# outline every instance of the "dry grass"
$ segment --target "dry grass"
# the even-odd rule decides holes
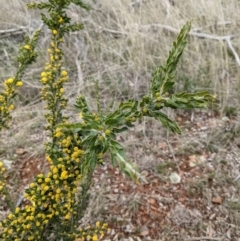
[[[85,30],[75,34],[71,34],[66,41],[65,51],[66,55],[66,64],[72,75],[72,81],[68,88],[69,92],[70,103],[74,103],[74,97],[81,91],[88,92],[88,97],[93,96],[92,90],[94,78],[100,82],[102,101],[105,107],[111,99],[122,99],[131,96],[137,98],[144,94],[150,80],[152,72],[158,64],[163,64],[171,47],[171,43],[175,40],[176,34],[163,28],[162,25],[179,30],[187,20],[193,20],[193,31],[199,31],[214,36],[220,36],[237,35],[232,41],[233,46],[237,52],[240,42],[237,34],[239,28],[238,23],[240,18],[237,10],[240,8],[240,4],[235,0],[228,1],[228,5],[219,0],[211,1],[164,1],[112,1],[104,0],[98,3],[91,1],[86,1],[91,5],[92,9],[89,13],[83,12],[77,8],[70,9],[73,21],[84,22]],[[205,89],[218,94],[221,106],[219,110],[223,111],[225,106],[235,106],[238,100],[239,79],[238,66],[230,49],[225,41],[219,41],[194,37],[189,37],[189,42],[178,69],[176,89],[180,91],[186,90],[191,91]],[[25,3],[30,1],[17,1],[13,0],[3,5],[1,9],[0,25],[1,29],[12,29],[23,28],[28,33],[42,25],[38,13],[26,10]],[[39,50],[41,61],[33,66],[26,75],[25,82],[26,89],[21,91],[23,96],[27,95],[27,104],[40,88],[36,75],[40,72],[42,64],[46,61],[45,48],[48,42],[48,33],[43,27]],[[15,36],[6,37],[2,35],[0,48],[3,65],[0,69],[0,78],[4,78],[14,73],[14,59],[17,49],[17,45],[22,39]]]
[[[167,0],[163,1],[155,0],[128,0],[114,1],[110,0],[94,1],[86,0],[91,6],[91,11],[87,13],[74,7],[69,10],[74,21],[84,23],[85,29],[77,33],[71,34],[67,37],[65,47],[66,68],[70,71],[71,81],[67,87],[67,93],[71,107],[79,93],[85,93],[91,105],[95,109],[94,79],[99,81],[101,101],[104,109],[113,99],[115,107],[119,101],[131,97],[138,98],[143,95],[148,87],[152,71],[160,64],[164,64],[172,44],[176,37],[174,29],[179,30],[187,20],[193,20],[192,33],[204,33],[210,36],[235,36],[231,41],[235,52],[239,53],[240,45],[239,26],[240,18],[240,2],[236,0],[230,0],[225,3],[221,0],[205,1]],[[141,169],[155,169],[159,155],[164,159],[164,153],[158,144],[166,143],[166,148],[169,152],[165,159],[176,167],[177,162],[194,154],[209,153],[214,156],[211,164],[215,169],[216,190],[220,186],[233,188],[236,183],[228,181],[239,175],[238,150],[240,143],[238,139],[239,128],[238,119],[240,109],[238,105],[239,100],[240,76],[239,66],[234,55],[227,42],[194,36],[190,36],[187,46],[178,68],[175,89],[179,91],[195,91],[204,89],[217,94],[219,102],[211,108],[221,115],[215,115],[213,119],[218,124],[210,126],[208,130],[195,135],[194,128],[189,115],[184,116],[190,124],[183,124],[184,132],[183,137],[174,137],[166,132],[154,121],[149,122],[144,121],[128,135],[122,136],[131,158],[137,161]],[[13,115],[13,128],[2,135],[0,153],[2,157],[9,155],[18,147],[22,147],[32,154],[36,154],[43,151],[41,144],[45,141],[43,112],[44,104],[40,102],[38,93],[41,87],[38,81],[38,76],[46,60],[46,47],[49,41],[48,31],[43,26],[39,45],[39,59],[26,74],[24,80],[25,85],[20,92],[20,103]],[[42,26],[38,12],[26,11],[25,3],[30,2],[26,0],[12,0],[1,3],[0,12],[0,81],[13,75],[16,66],[15,57],[17,53],[18,45],[22,40],[24,33],[31,33],[35,29]],[[189,191],[204,196],[207,175],[203,175],[205,178],[189,183]],[[192,115],[197,127],[205,125],[207,119],[198,118],[202,114],[197,112]],[[239,210],[239,202],[229,196],[229,200],[226,204],[230,210]],[[10,34],[1,33],[1,30],[22,29]],[[160,174],[169,167],[160,163],[159,170]],[[132,210],[138,209],[138,201],[132,201]],[[229,115],[230,120],[226,122],[221,121],[221,116]],[[230,195],[236,195],[239,191],[237,185]],[[235,214],[233,223],[239,223],[240,219]],[[71,116],[74,111],[70,107],[68,111]],[[227,165],[223,167],[221,161],[227,161]],[[225,126],[230,126],[230,130],[225,130]]]

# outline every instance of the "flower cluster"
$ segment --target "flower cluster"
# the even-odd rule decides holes
[[[10,113],[14,108],[14,106],[11,100],[13,100],[12,99],[16,93],[17,86],[18,87],[19,87],[23,85],[23,83],[22,81],[17,79],[14,77],[15,78],[10,78],[4,81],[4,90],[1,94],[0,92],[0,130],[3,128],[7,128],[8,126],[8,124],[11,119]]]
[[[33,62],[36,58],[38,54],[34,51],[37,40],[40,32],[36,31],[32,39],[26,37],[25,42],[20,48],[20,52],[19,50],[17,61],[18,59],[18,69],[15,76],[11,78],[6,79],[4,82],[4,88],[3,92],[0,92],[0,130],[4,129],[5,128],[9,128],[9,123],[11,119],[11,115],[10,114],[13,109],[14,109],[14,105],[12,101],[15,96],[17,92],[17,88],[22,86],[23,84],[22,80],[22,76],[27,66]]]
[[[66,231],[66,227],[69,227],[69,223],[72,223],[78,212],[77,194],[79,185],[81,180],[80,167],[81,159],[83,158],[84,152],[79,147],[80,141],[77,136],[67,136],[58,129],[56,129],[55,135],[58,136],[58,142],[60,143],[61,149],[53,158],[47,155],[47,159],[50,165],[49,171],[46,175],[40,174],[35,177],[35,181],[31,183],[25,193],[25,197],[30,203],[22,209],[17,207],[14,212],[10,213],[6,219],[0,224],[0,239],[8,241],[12,240],[16,241],[21,240],[41,240],[42,235],[48,231],[55,230],[59,230],[59,231],[56,235],[62,238],[66,237],[67,239],[72,240],[81,237],[81,240],[98,240],[104,235],[104,231],[106,231],[107,225],[105,224],[101,226],[98,221],[95,228],[79,229],[76,226]],[[58,227],[65,227],[61,229]]]
[[[62,68],[63,62],[63,53],[60,46],[63,41],[63,37],[64,33],[80,29],[83,26],[78,24],[68,25],[70,20],[62,9],[66,8],[71,3],[67,1],[54,1],[47,3],[33,4],[29,7],[49,8],[51,19],[49,19],[43,14],[43,20],[48,26],[52,32],[50,47],[48,48],[49,60],[46,64],[40,80],[43,86],[41,92],[42,100],[46,100],[46,108],[48,111],[45,116],[48,124],[46,129],[50,131],[51,142],[46,143],[46,158],[49,163],[49,173],[37,175],[25,193],[25,198],[28,204],[21,208],[17,206],[0,224],[0,239],[7,241],[34,240],[39,241],[50,235],[57,239],[70,240],[98,240],[102,238],[107,228],[106,224],[101,225],[99,221],[94,227],[89,227],[85,230],[77,227],[78,221],[82,216],[86,207],[84,199],[88,197],[87,191],[91,182],[83,174],[83,165],[85,162],[85,153],[81,145],[82,141],[80,135],[69,132],[65,132],[57,127],[59,123],[66,123],[67,117],[63,116],[62,111],[66,108],[67,100],[64,96],[64,85],[69,79],[67,71]],[[18,58],[20,70],[16,77],[5,81],[5,93],[0,96],[0,103],[7,103],[4,105],[0,105],[6,113],[13,109],[13,105],[9,104],[8,99],[13,96],[15,92],[14,88],[22,85],[20,78],[23,68],[33,60],[36,55],[33,51],[36,40],[35,36],[32,43],[27,37],[24,45],[21,48]],[[6,111],[2,106],[8,106]],[[87,110],[85,105],[84,111]]]
[[[94,227],[89,226],[85,229],[80,228],[79,231],[80,235],[73,241],[87,241],[91,240],[93,241],[97,241],[104,237],[105,232],[108,230],[109,230],[108,227],[107,223],[103,223],[102,225],[99,221],[97,221]],[[80,237],[82,238],[79,238]]]
[[[63,53],[62,52],[59,45],[64,41],[60,38],[57,31],[53,29],[52,34],[52,41],[48,50],[50,59],[49,63],[46,63],[45,70],[41,74],[41,80],[43,87],[41,91],[42,99],[46,101],[47,105],[46,109],[50,112],[46,114],[46,118],[49,124],[48,129],[51,130],[52,136],[53,138],[53,131],[57,123],[64,121],[66,119],[62,115],[61,111],[66,107],[67,103],[67,99],[63,97],[64,91],[63,85],[68,79],[68,74],[66,70],[61,70]]]
[[[4,199],[5,198],[6,198],[5,190],[6,184],[5,177],[5,173],[6,169],[1,161],[0,162],[0,194],[2,194]]]

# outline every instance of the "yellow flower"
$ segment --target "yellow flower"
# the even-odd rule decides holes
[[[30,50],[30,45],[26,45],[23,47],[27,50]]]
[[[16,84],[17,87],[19,87],[23,85],[23,82],[22,81],[18,81]]]
[[[93,241],[97,241],[98,239],[97,235],[94,235],[92,238]]]
[[[51,157],[47,155],[46,157],[47,161],[51,163],[52,161]],[[44,176],[40,176],[40,174],[38,176],[41,178]]]
[[[70,214],[67,214],[65,217],[65,219],[68,219],[66,220],[70,219]]]
[[[98,220],[96,223],[96,227],[99,227],[100,226],[100,222]]]
[[[14,80],[12,79],[14,78],[10,78],[5,82],[8,84],[12,84]]]
[[[48,191],[49,189],[48,185],[47,187],[46,185],[44,188],[44,191]]]
[[[44,77],[41,79],[42,83],[46,83],[48,79],[45,77]]]
[[[65,70],[64,69],[61,73],[62,76],[65,77],[68,75],[67,71]]]
[[[55,137],[60,137],[62,135],[61,130],[58,130],[57,128],[55,135]]]
[[[55,35],[58,33],[57,30],[53,30],[52,33]]]
[[[54,174],[58,173],[58,168],[56,167],[54,167],[52,171]]]
[[[9,109],[9,111],[13,110],[14,109],[14,105],[10,105],[8,109]]]
[[[30,229],[31,225],[29,224],[28,223],[25,227],[26,229]]]
[[[52,62],[54,62],[54,58],[52,54],[50,57],[50,58]]]
[[[52,180],[48,177],[46,178],[45,179],[46,184],[47,183],[51,181]]]
[[[16,214],[20,212],[20,208],[18,206],[15,210],[15,212]]]
[[[42,72],[41,75],[41,77],[46,77],[47,75],[47,73],[46,72]]]
[[[61,193],[61,189],[59,188],[57,188],[56,191],[57,194]]]
[[[83,117],[83,115],[81,111],[79,114],[79,118],[82,119]]]
[[[38,183],[42,183],[42,179],[41,178],[37,180]]]
[[[61,177],[59,178],[63,179],[67,179],[68,177],[68,172],[67,171],[64,171],[61,173]]]
[[[0,102],[3,102],[4,100],[4,96],[2,95],[0,95]]]

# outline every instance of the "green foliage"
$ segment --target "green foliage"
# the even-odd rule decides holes
[[[106,154],[110,157],[113,166],[119,166],[122,171],[137,181],[143,179],[137,170],[137,167],[128,160],[122,144],[117,141],[117,134],[128,130],[136,124],[138,120],[146,116],[155,118],[166,128],[175,133],[182,133],[178,125],[163,112],[164,108],[182,109],[205,108],[215,97],[206,92],[188,93],[174,93],[170,95],[168,91],[173,87],[176,68],[187,41],[187,36],[191,26],[190,21],[183,27],[170,53],[165,66],[160,66],[155,72],[151,81],[149,90],[140,101],[131,99],[120,104],[116,110],[102,112],[100,104],[100,94],[96,81],[97,103],[97,113],[91,111],[85,97],[81,95],[76,100],[76,106],[80,119],[78,123],[68,123],[68,116],[62,114],[67,105],[67,100],[64,96],[64,85],[69,80],[68,73],[63,67],[63,58],[64,54],[61,49],[63,38],[66,33],[82,29],[82,24],[72,23],[66,12],[68,6],[72,3],[88,10],[88,6],[79,0],[50,0],[46,2],[29,4],[28,7],[46,10],[47,14],[41,12],[42,20],[52,32],[50,47],[48,48],[49,60],[41,74],[40,81],[42,85],[41,95],[46,104],[46,112],[45,116],[47,124],[46,128],[49,132],[50,141],[46,144],[46,158],[49,163],[49,172],[45,175],[39,173],[26,191],[25,196],[30,204],[22,208],[16,207],[0,225],[0,239],[6,241],[34,240],[39,241],[46,240],[51,234],[51,240],[97,240],[103,236],[107,225],[98,223],[93,227],[85,230],[77,228],[87,207],[93,172],[98,165],[103,165]],[[32,38],[26,38],[24,45],[20,47],[20,52],[18,57],[19,67],[15,77],[4,81],[5,92],[0,94],[0,128],[5,127],[10,118],[10,112],[14,107],[10,102],[16,94],[15,88],[22,85],[21,78],[26,67],[36,59],[37,55],[34,50],[39,33],[38,30]],[[0,189],[5,190],[6,185],[3,185],[1,178]],[[1,168],[1,173],[6,169]]]
[[[187,36],[191,28],[191,22],[187,22],[181,30],[180,33],[177,38],[177,41],[173,43],[173,47],[169,54],[167,61],[165,66],[161,66],[157,68],[153,76],[151,83],[151,87],[152,95],[156,94],[158,92],[161,96],[169,90],[174,84],[173,79],[174,81],[175,75],[176,67],[185,47],[187,42]]]
[[[181,134],[181,130],[175,121],[172,120],[162,111],[164,107],[169,107],[175,109],[183,109],[206,108],[208,104],[214,101],[215,97],[207,92],[185,93],[174,93],[169,95],[168,91],[172,88],[175,83],[174,80],[177,64],[182,54],[187,41],[187,36],[192,24],[187,22],[180,33],[170,52],[165,66],[160,66],[153,75],[150,85],[150,89],[146,95],[139,101],[132,99],[128,101],[121,103],[117,109],[110,113],[99,113],[95,114],[91,113],[83,96],[79,96],[76,106],[81,114],[81,122],[73,124],[62,124],[58,127],[71,130],[80,133],[83,138],[84,147],[92,153],[95,152],[95,156],[97,156],[99,152],[103,154],[109,152],[113,166],[114,165],[118,164],[122,171],[128,174],[135,179],[141,178],[136,169],[127,159],[122,146],[119,142],[116,141],[116,135],[121,132],[126,131],[136,123],[136,120],[148,116],[154,118],[163,124],[163,126],[174,133]],[[92,158],[93,164],[87,160],[86,167],[95,167],[96,163],[96,159]],[[105,134],[109,131],[108,135]]]
[[[77,31],[81,30],[84,26],[81,24],[71,24],[71,18],[67,16],[66,12],[65,11],[71,3],[72,3],[81,7],[89,11],[89,7],[81,1],[79,0],[54,0],[50,1],[47,3],[34,3],[28,4],[28,8],[42,9],[46,9],[50,15],[49,19],[45,14],[41,13],[42,18],[43,22],[47,25],[49,29],[54,30],[58,29],[59,33],[60,31],[59,38],[63,37],[65,33]]]

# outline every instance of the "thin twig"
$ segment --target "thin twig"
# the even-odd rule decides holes
[[[184,239],[184,241],[189,241],[204,240],[216,240],[218,241],[221,240],[219,241],[223,240],[223,236],[222,238],[216,238],[207,236],[205,237],[196,237]]]
[[[204,29],[210,28],[214,27],[215,29],[220,26],[227,25],[231,25],[232,23],[232,21],[221,21],[223,22],[219,22],[212,24],[207,25],[203,27],[200,27],[192,28],[193,33],[194,32],[200,32]]]
[[[33,27],[27,26],[20,26],[17,28],[2,30],[0,30],[0,37],[7,37],[12,35],[21,34],[25,34],[27,32],[33,32],[35,29],[31,28]],[[42,29],[44,25],[43,24],[42,22],[39,27],[36,29],[40,30]]]
[[[208,34],[194,31],[190,31],[188,35],[191,36],[199,38],[214,40],[221,41],[226,41],[228,45],[229,48],[233,54],[238,65],[240,66],[240,59],[238,55],[231,42],[231,40],[235,38],[238,35],[231,35],[221,36]],[[154,27],[155,28],[161,28],[166,30],[177,34],[180,32],[179,30],[167,25],[159,24],[147,24],[149,25],[144,25],[138,26],[138,28],[147,29]],[[122,35],[127,36],[129,32],[113,30],[112,29],[100,28],[101,31],[106,32],[112,34],[116,36]]]
[[[228,44],[228,45],[234,56],[236,61],[240,67],[240,59],[237,53],[233,47],[231,42],[229,37],[228,39],[227,37],[226,41]]]
[[[113,36],[118,37],[122,35],[127,36],[128,34],[128,32],[119,31],[105,28],[99,27],[99,31],[100,31],[112,34]]]
[[[166,8],[166,18],[168,18],[170,14],[170,5],[169,0],[165,0]]]
[[[218,36],[211,35],[209,34],[192,31],[190,31],[189,34],[189,36],[193,36],[195,37],[208,39],[213,40],[222,41],[226,41],[228,45],[228,46],[232,52],[238,65],[240,66],[240,59],[231,42],[231,40],[235,38],[237,35]],[[178,34],[179,32],[179,30],[167,25],[159,24],[150,24],[148,25],[142,25],[141,27],[145,28],[158,27],[169,31]]]
[[[220,36],[216,36],[204,33],[197,32],[191,31],[190,31],[188,35],[197,37],[201,38],[205,38],[213,40],[223,41],[229,39],[229,38],[232,39],[235,37],[236,37],[236,35]],[[177,34],[181,31],[170,26],[161,24],[149,24],[147,25],[142,25],[139,27],[146,28],[156,27],[160,28],[173,32]]]
[[[22,32],[27,29],[29,28],[27,27],[20,26],[19,28],[10,29],[4,30],[0,30],[0,35],[3,34],[3,35],[6,34],[15,34],[20,32],[18,31]]]

